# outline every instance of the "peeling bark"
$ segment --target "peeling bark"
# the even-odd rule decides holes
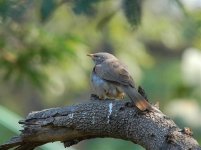
[[[109,137],[127,140],[140,145],[149,150],[201,150],[201,149],[198,143],[191,135],[177,127],[177,125],[168,117],[161,112],[140,112],[134,107],[130,107],[126,106],[126,102],[120,101],[104,100],[106,101],[94,100],[86,103],[59,108],[54,108],[30,113],[25,120],[18,122],[24,126],[21,135],[12,138],[6,143],[0,146],[0,150],[6,150],[14,147],[18,150],[29,150],[49,142],[60,141],[67,147],[78,143],[83,140],[99,137]]]

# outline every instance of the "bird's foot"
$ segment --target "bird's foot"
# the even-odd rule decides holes
[[[133,104],[130,102],[126,102],[124,106],[120,107],[121,108],[118,110],[123,111],[127,108],[125,107],[129,108],[128,107],[130,108],[133,107]]]
[[[127,102],[126,101],[125,106],[130,108],[136,106],[131,102]]]
[[[91,94],[90,100],[106,100],[104,96],[99,96],[95,94]]]
[[[111,101],[112,100],[113,101],[117,99],[111,98],[107,98],[104,100],[107,100]]]
[[[90,99],[91,100],[99,100],[99,97],[96,95],[95,94],[91,94]]]

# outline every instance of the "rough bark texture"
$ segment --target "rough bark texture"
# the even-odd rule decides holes
[[[8,149],[14,147],[18,150],[30,150],[36,147],[49,142],[60,141],[64,143],[64,146],[70,146],[77,143],[82,140],[98,137],[109,137],[122,139],[132,141],[132,142],[140,145],[149,150],[201,150],[198,143],[192,136],[188,129],[183,130],[179,129],[175,123],[161,112],[140,112],[134,107],[127,107],[125,101],[117,101],[107,100],[103,101],[97,100],[86,103],[60,108],[54,108],[30,113],[25,120],[18,122],[23,124],[24,129],[20,135],[11,139],[6,143],[0,146],[1,150]]]

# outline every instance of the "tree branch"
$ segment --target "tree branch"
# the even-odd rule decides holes
[[[191,132],[186,128],[183,130],[179,129],[175,123],[161,112],[140,112],[134,107],[128,107],[124,101],[116,101],[108,100],[102,101],[98,100],[94,100],[86,103],[60,108],[54,108],[30,113],[25,120],[19,122],[24,128],[19,136],[11,138],[8,142],[0,146],[0,150],[6,150],[14,147],[18,150],[29,150],[49,142],[60,141],[66,146],[70,146],[83,140],[98,137],[109,137],[122,139],[131,141],[142,146],[147,149],[152,150],[160,150],[158,149],[167,150],[201,150],[196,140],[191,136]]]

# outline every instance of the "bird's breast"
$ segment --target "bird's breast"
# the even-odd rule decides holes
[[[105,80],[104,80],[98,76],[98,75],[94,73],[92,76],[92,82],[95,84],[100,85],[105,83]]]
[[[105,97],[113,98],[117,98],[122,99],[124,95],[124,93],[121,87],[113,83],[103,79],[97,75],[97,74],[93,72],[92,75],[91,80],[93,89],[98,96],[103,95]]]

